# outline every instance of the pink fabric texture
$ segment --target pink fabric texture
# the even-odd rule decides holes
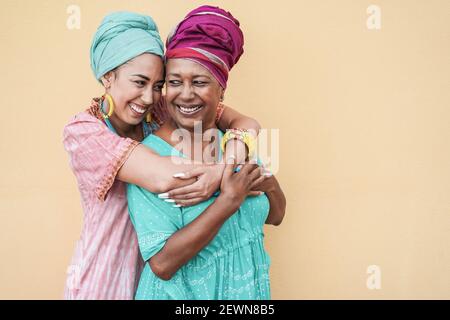
[[[67,271],[67,277],[64,295],[64,299],[115,300],[133,300],[143,265],[143,261],[139,251],[136,233],[129,217],[125,183],[115,179],[118,172],[133,150],[140,143],[131,139],[118,136],[109,129],[104,122],[99,107],[100,98],[95,98],[88,110],[77,115],[65,126],[63,134],[63,144],[69,155],[71,169],[75,174],[81,198],[83,213],[83,225],[80,238],[77,242],[74,255]],[[161,125],[167,117],[166,102],[163,97],[152,111],[152,119]],[[223,105],[218,105],[218,114],[216,119],[218,122],[223,112]]]
[[[69,266],[64,299],[133,299],[140,274],[143,266],[143,262],[138,250],[137,238],[128,214],[126,194],[126,184],[114,178],[118,171],[138,142],[128,138],[122,138],[111,132],[106,125],[91,112],[87,111],[75,116],[64,128],[64,146],[69,155],[71,167],[76,177],[81,198],[84,215],[82,232],[75,249],[75,253]]]

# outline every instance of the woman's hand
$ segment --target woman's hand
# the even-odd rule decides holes
[[[178,206],[192,206],[208,199],[218,190],[221,183],[223,172],[226,164],[205,164],[187,172],[174,175],[174,177],[181,179],[189,179],[193,177],[197,177],[197,181],[190,185],[174,189],[166,193],[160,194],[159,197],[166,199],[165,201],[173,203]]]
[[[221,189],[220,197],[227,199],[230,206],[234,206],[236,211],[237,210],[250,192],[253,184],[261,177],[261,170],[258,165],[250,163],[245,163],[239,172],[235,172],[236,167],[235,158],[231,157],[229,160],[223,173],[220,189]]]
[[[269,192],[273,189],[273,179],[274,179],[272,174],[263,164],[260,168],[261,172],[261,176],[256,180],[253,183],[251,187],[251,191],[248,195],[256,195]]]

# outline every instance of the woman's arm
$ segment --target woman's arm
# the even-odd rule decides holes
[[[264,191],[269,200],[270,204],[270,209],[269,214],[265,222],[267,224],[275,225],[276,226],[280,225],[283,219],[285,214],[286,204],[286,199],[282,190],[278,182],[274,176],[267,178],[263,183],[264,185],[256,189]]]
[[[225,222],[239,207],[236,200],[227,198],[226,196],[221,194],[201,215],[188,225],[173,234],[168,240],[162,250],[157,253],[149,260],[149,264],[154,274],[164,280],[170,280],[175,273],[185,264],[201,251],[216,235],[221,227]]]
[[[141,144],[134,149],[117,174],[117,178],[124,182],[137,185],[155,193],[160,193],[165,191],[176,185],[181,186],[191,184],[195,181],[195,178],[184,180],[179,180],[173,177],[174,174],[187,170],[191,170],[193,165],[178,162],[176,165],[171,157],[164,157],[157,155],[153,150]]]
[[[261,128],[260,124],[254,119],[249,117],[242,114],[230,107],[224,106],[224,109],[217,123],[219,129],[225,132],[227,129],[236,128],[244,129],[248,130],[250,134],[257,138],[258,135]],[[239,140],[234,139],[229,141],[226,145],[224,158],[227,159],[232,155],[236,157],[237,163],[242,164],[247,159],[248,151],[245,144]]]
[[[174,188],[167,187],[167,184],[163,186],[164,191],[171,190],[165,195],[168,198],[176,200],[176,203],[183,206],[188,206],[196,204],[210,197],[217,189],[220,184],[220,180],[222,176],[224,165],[218,164],[213,167],[209,167],[213,172],[206,174],[202,174],[198,181],[192,185],[184,184]],[[260,129],[259,123],[255,120],[239,113],[230,107],[225,106],[217,123],[220,130],[225,131],[230,128],[236,128],[247,129],[256,139]],[[240,140],[233,139],[226,143],[223,159],[227,159],[233,156],[238,164],[243,164],[247,157],[248,151],[246,145]],[[198,169],[194,169],[185,173],[188,179],[198,174]],[[212,185],[216,189],[211,188]]]
[[[188,159],[176,158],[176,162],[172,157],[164,157],[160,156],[144,145],[137,145],[119,171],[117,177],[120,180],[124,182],[137,185],[146,189],[154,193],[163,193],[175,188],[192,185],[191,192],[198,192],[200,197],[210,195],[216,191],[221,179],[223,167],[219,165],[208,165],[194,164]],[[197,181],[195,176],[206,175],[207,180],[215,182],[207,185],[201,181]],[[180,179],[174,177],[174,174],[178,174],[188,170],[191,175]]]
[[[176,164],[171,157],[161,157],[148,148],[142,145],[138,145],[133,151],[118,173],[118,179],[128,183],[135,184],[155,193],[166,193],[167,191],[189,186],[189,187],[176,191],[175,195],[180,195],[184,198],[179,204],[186,205],[192,205],[205,200],[211,196],[218,188],[222,175],[224,166],[219,164],[215,165],[206,165],[192,164],[189,160],[178,158]],[[225,107],[218,123],[219,128],[224,131],[228,128],[244,128],[248,130],[256,137],[260,129],[259,123],[255,120],[244,115],[229,107]],[[237,163],[243,163],[247,156],[247,152],[245,144],[238,140],[232,140],[227,143],[225,150],[224,159],[228,159],[232,154],[237,159]],[[186,176],[179,179],[172,176],[177,173],[184,173]],[[197,181],[196,176],[202,176]],[[168,197],[173,196],[169,192]]]
[[[234,173],[235,164],[228,164],[224,172],[221,187],[221,193],[215,201],[201,214],[191,223],[172,234],[160,251],[150,258],[149,264],[155,275],[164,280],[170,280],[173,275],[186,263],[201,251],[216,235],[225,221],[236,212],[249,191],[252,184],[260,175],[260,170],[256,165],[250,164],[246,164],[238,173]]]
[[[258,135],[261,128],[260,124],[254,119],[240,113],[234,109],[225,105],[222,114],[217,123],[218,127],[223,131],[227,131],[225,129],[236,128],[246,129],[256,137]]]

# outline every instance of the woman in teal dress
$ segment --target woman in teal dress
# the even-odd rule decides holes
[[[260,168],[254,164],[247,163],[237,169],[234,163],[228,163],[224,168],[220,192],[204,202],[188,207],[174,205],[175,200],[148,191],[135,185],[128,185],[128,202],[130,216],[137,233],[140,250],[146,263],[139,282],[136,299],[270,299],[270,288],[269,273],[270,259],[264,248],[263,227],[265,223],[279,225],[284,217],[285,198],[275,178],[262,176]],[[224,93],[229,70],[237,62],[243,51],[243,37],[237,20],[229,13],[217,7],[202,6],[192,11],[179,25],[167,42],[166,91],[167,108],[171,118],[153,135],[148,136],[142,143],[162,156],[174,156],[194,158],[196,148],[213,155],[216,161],[222,161],[219,143],[224,137],[215,125],[216,107]],[[256,189],[265,193],[254,197],[246,197],[249,192]],[[246,132],[235,132],[236,138],[245,140]],[[203,139],[199,139],[193,133],[200,129]],[[214,138],[205,142],[206,133],[211,133]],[[174,133],[180,133],[184,136],[181,143]]]

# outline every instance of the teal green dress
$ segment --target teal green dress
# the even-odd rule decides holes
[[[216,299],[225,300],[250,299],[254,300],[265,299],[270,299],[270,292],[269,271],[270,259],[264,248],[263,237],[263,227],[269,211],[269,202],[265,194],[255,197],[248,197],[242,204],[238,211],[225,222],[214,239],[194,257],[177,271],[170,280],[166,281],[157,277],[146,262],[142,273],[135,299],[166,300],[176,299],[203,300]],[[174,233],[190,223],[215,201],[216,195],[205,201],[194,206],[177,208],[161,199],[157,195],[135,185],[128,185],[128,203],[129,213],[137,234],[140,249],[143,259],[147,261],[162,249],[169,237]],[[142,143],[163,156],[175,155],[182,156],[177,150],[156,135],[150,135]]]

